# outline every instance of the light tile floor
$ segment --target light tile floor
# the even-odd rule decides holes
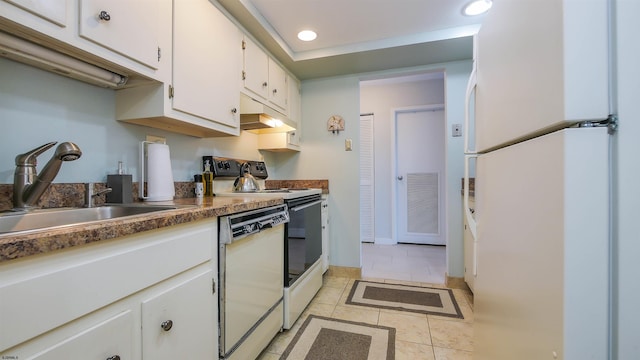
[[[291,329],[280,333],[260,356],[260,360],[277,360],[284,351],[308,315],[311,314],[392,327],[396,328],[396,337],[395,360],[418,360],[422,359],[435,360],[472,360],[473,340],[472,334],[473,314],[473,307],[471,293],[466,290],[453,289],[454,296],[463,314],[464,319],[455,319],[441,316],[412,313],[350,305],[345,304],[355,279],[328,276],[324,275],[323,286],[304,312]],[[416,286],[439,287],[445,287],[441,284],[373,278],[365,278],[372,281],[407,284]]]
[[[418,245],[407,244],[387,245],[383,245],[368,243],[362,243],[362,277],[402,280],[440,284],[445,284],[446,260],[446,246]]]

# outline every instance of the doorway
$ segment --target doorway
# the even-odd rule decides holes
[[[442,118],[440,130],[430,130],[434,133],[440,133],[439,139],[443,149],[446,141],[446,124],[442,105],[433,106],[425,104],[445,104],[444,72],[433,73],[360,81],[361,124],[360,131],[361,142],[360,146],[360,187],[362,275],[367,277],[444,284],[446,269],[446,247],[441,245],[418,245],[419,241],[404,241],[413,243],[398,243],[397,209],[397,167],[396,144],[405,144],[404,138],[400,137],[401,141],[396,140],[396,112],[402,113],[399,118],[402,123],[407,117],[418,110],[434,113]],[[446,212],[439,213],[431,219],[436,219],[435,228],[433,223],[426,229],[405,226],[408,234],[424,232],[431,234],[439,234],[441,243],[446,243]],[[425,176],[428,184],[435,184],[438,203],[437,210],[446,207],[444,200],[445,174],[443,169],[436,171],[435,180],[433,175]],[[417,188],[413,185],[424,186],[421,176],[410,175],[413,190]],[[409,171],[403,176],[406,184],[407,174],[417,173]],[[407,214],[414,214],[422,211],[408,211]],[[445,157],[443,150],[441,159],[444,165]],[[421,170],[421,173],[435,172]],[[425,157],[418,156],[419,162]],[[420,141],[420,148],[424,147]]]

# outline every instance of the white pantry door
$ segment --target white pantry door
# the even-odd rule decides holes
[[[398,243],[409,243],[439,245],[445,245],[446,241],[444,234],[444,198],[445,152],[445,119],[443,106],[433,106],[411,110],[395,111],[396,147],[396,170],[395,174],[396,192],[396,239]]]

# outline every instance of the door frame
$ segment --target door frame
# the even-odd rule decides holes
[[[396,180],[397,158],[397,148],[396,139],[397,131],[396,126],[398,114],[407,112],[426,111],[434,111],[443,110],[445,113],[444,122],[444,132],[442,135],[445,139],[446,145],[447,128],[446,109],[445,104],[434,104],[430,105],[422,105],[406,107],[391,108],[391,128],[390,137],[391,167],[392,171],[390,172],[391,180],[391,205],[392,209],[391,214],[391,242],[388,244],[398,244],[397,205],[397,184]],[[443,232],[446,246],[448,242],[448,238],[446,235],[446,225],[448,220],[446,199],[447,189],[446,172],[447,174],[447,166],[446,162],[447,152],[445,147],[444,151],[445,161],[445,167],[441,186],[443,186],[442,192],[445,194],[445,198],[440,200],[443,206],[442,212],[444,228],[440,230]]]

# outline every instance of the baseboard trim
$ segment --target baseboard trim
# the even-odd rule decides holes
[[[348,267],[336,266],[330,265],[328,270],[326,273],[328,276],[343,277],[358,279],[360,279],[362,274],[361,268],[353,267]]]
[[[445,284],[448,288],[457,289],[470,290],[463,277],[452,277],[447,274],[445,274]]]

